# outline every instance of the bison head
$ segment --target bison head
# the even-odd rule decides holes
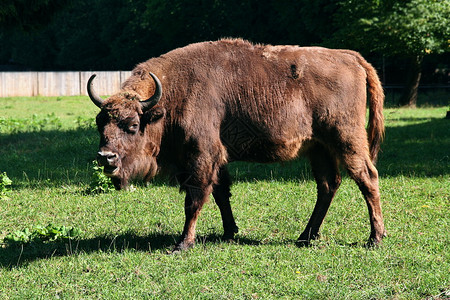
[[[95,74],[90,77],[87,87],[89,96],[93,103],[101,109],[96,119],[97,127],[100,134],[99,150],[97,154],[97,160],[100,166],[104,166],[104,174],[111,177],[116,189],[126,188],[130,179],[138,178],[146,182],[156,175],[157,167],[156,158],[159,152],[162,134],[162,119],[165,114],[165,110],[157,105],[162,95],[161,83],[155,75],[150,73],[155,83],[155,91],[153,96],[149,99],[141,101],[140,96],[134,91],[123,91],[104,100],[96,94],[92,85]]]

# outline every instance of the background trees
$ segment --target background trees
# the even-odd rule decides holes
[[[417,100],[417,92],[421,76],[423,59],[426,55],[443,53],[450,50],[450,1],[440,0],[408,0],[400,1],[388,0],[384,1],[376,0],[343,0],[335,16],[335,23],[338,28],[333,34],[333,38],[328,41],[332,46],[356,47],[369,52],[377,52],[389,57],[399,56],[407,59],[409,66],[406,76],[405,90],[400,100],[400,104],[414,106]]]
[[[58,11],[65,7],[70,0],[3,0],[0,9],[0,27],[7,28],[18,28],[28,30],[47,24],[51,21],[51,17]]]
[[[6,4],[0,8],[0,65],[21,65],[24,69],[49,70],[130,69],[137,63],[177,47],[202,40],[213,40],[223,37],[243,37],[254,42],[278,44],[321,45],[337,48],[350,48],[361,52],[380,70],[384,60],[386,83],[405,83],[407,88],[401,100],[402,104],[414,104],[424,61],[426,74],[429,78],[439,65],[440,70],[449,69],[450,11],[450,1],[444,0],[261,0],[68,0],[61,1],[44,0],[6,0]],[[444,82],[448,82],[448,76],[442,75]]]

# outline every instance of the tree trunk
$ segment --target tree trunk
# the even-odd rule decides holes
[[[423,56],[412,57],[409,74],[407,76],[407,81],[402,95],[399,101],[399,106],[404,106],[415,107],[417,102],[418,90],[419,85],[421,77],[422,65]]]

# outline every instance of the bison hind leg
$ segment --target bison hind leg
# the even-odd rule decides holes
[[[213,194],[215,201],[218,206],[220,210],[221,215],[224,229],[223,240],[230,240],[234,239],[234,234],[238,232],[238,228],[235,222],[230,203],[230,199],[231,195],[230,191],[231,183],[230,175],[225,167],[221,167],[218,173],[218,182],[214,185],[213,190]]]
[[[319,238],[319,229],[325,217],[336,192],[339,187],[341,182],[341,178],[338,165],[338,161],[336,158],[326,147],[319,143],[317,143],[309,150],[308,155],[312,169],[313,174],[317,185],[317,200],[312,214],[306,227],[298,239],[297,244],[299,246],[308,246],[312,240]]]
[[[343,161],[352,179],[356,182],[366,201],[369,213],[371,229],[371,233],[367,245],[370,247],[378,245],[386,234],[381,208],[379,188],[378,177],[378,172],[371,160],[367,151],[367,153],[360,151],[351,151],[351,152],[343,155]]]

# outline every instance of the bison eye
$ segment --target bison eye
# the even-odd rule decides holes
[[[133,133],[137,132],[139,128],[139,124],[135,123],[131,125],[130,125],[128,129],[129,129],[129,131]]]

